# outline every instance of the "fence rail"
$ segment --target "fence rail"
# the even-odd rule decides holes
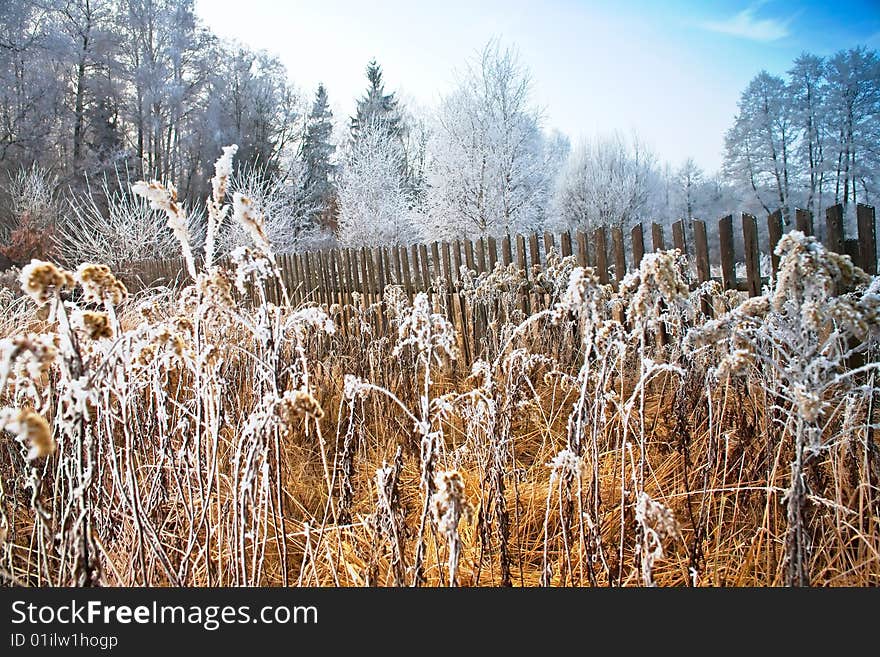
[[[516,266],[530,282],[545,265],[551,248],[563,256],[575,256],[579,265],[595,267],[601,283],[620,281],[628,270],[638,267],[646,252],[676,247],[692,261],[690,285],[695,286],[714,277],[726,289],[746,290],[752,297],[760,293],[762,283],[761,254],[768,255],[774,274],[779,264],[774,250],[785,231],[781,210],[767,216],[767,239],[762,242],[757,216],[743,213],[737,222],[732,214],[718,220],[718,249],[710,249],[706,221],[678,221],[672,224],[672,242],[668,245],[663,226],[657,223],[633,225],[627,241],[621,228],[600,227],[590,232],[535,233],[404,246],[344,248],[279,255],[276,261],[294,303],[351,304],[355,292],[370,300],[380,299],[386,284],[401,285],[408,294],[430,290],[434,281],[442,278],[446,291],[458,292],[460,271],[463,265],[478,274],[492,271],[497,263]],[[857,205],[857,237],[847,238],[844,231],[844,212],[840,204],[827,209],[825,219],[825,244],[830,250],[851,256],[853,262],[869,273],[877,274],[876,222],[874,206]],[[182,259],[132,262],[123,276],[131,289],[182,281],[187,275]],[[814,218],[805,210],[797,210],[792,228],[814,235]],[[742,258],[737,258],[735,229],[742,230]],[[737,262],[742,263],[746,277],[737,278]]]

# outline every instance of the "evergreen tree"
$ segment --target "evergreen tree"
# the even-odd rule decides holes
[[[329,108],[326,89],[321,83],[317,90],[314,103],[308,118],[301,154],[304,168],[303,179],[303,189],[310,206],[314,208],[317,215],[330,209],[335,197],[334,179],[335,167],[330,160],[336,148],[331,142],[333,128],[332,121],[332,112]]]
[[[351,118],[351,133],[353,138],[356,143],[366,128],[375,125],[381,134],[399,139],[403,136],[398,102],[393,93],[385,94],[381,68],[374,59],[369,62],[366,72],[369,83],[367,91],[364,97],[358,101],[356,116]]]

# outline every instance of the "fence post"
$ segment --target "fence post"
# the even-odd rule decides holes
[[[664,241],[663,228],[659,223],[653,222],[652,225],[652,242],[653,252],[665,250],[665,245]]]
[[[460,288],[459,282],[461,274],[461,267],[462,263],[461,254],[461,244],[460,240],[456,240],[453,245],[453,267],[454,265],[453,279],[456,289]]]
[[[759,296],[761,289],[760,256],[759,251],[757,222],[757,218],[753,215],[742,213],[742,220],[745,261],[749,296]]]
[[[868,274],[877,275],[876,229],[875,216],[875,208],[872,206],[857,204],[857,216],[860,251],[861,266]]]
[[[494,271],[497,260],[497,242],[495,238],[491,236],[487,238],[488,263],[488,271]]]
[[[692,225],[694,240],[696,270],[699,283],[702,284],[710,280],[711,276],[706,225],[704,221],[694,219]],[[704,315],[709,315],[711,311],[711,307],[707,295],[701,295],[701,309]]]
[[[478,273],[482,273],[486,271],[486,256],[484,243],[484,239],[481,235],[475,242],[476,252],[476,264]]]
[[[826,247],[833,252],[840,254],[845,254],[843,215],[843,208],[840,203],[826,209]]]
[[[576,232],[576,239],[578,252],[577,257],[579,266],[586,267],[589,265],[589,259],[587,241],[587,237],[585,233],[580,230]]]
[[[423,243],[419,245],[419,261],[421,270],[421,274],[423,289],[421,290],[429,294],[430,294],[431,280],[428,261],[427,248],[426,244]]]
[[[400,248],[401,265],[403,272],[403,280],[408,298],[412,300],[414,293],[413,276],[409,261],[408,249],[404,246]]]
[[[613,227],[611,230],[612,245],[614,254],[615,280],[618,282],[622,281],[627,272],[623,233],[620,227]]]
[[[526,315],[530,314],[529,283],[530,278],[526,258],[526,250],[525,237],[520,234],[516,234],[516,244],[517,266],[520,270],[526,282],[525,288],[520,295],[520,310]]]
[[[631,230],[631,236],[633,252],[633,265],[635,269],[639,269],[642,260],[644,256],[644,233],[642,223],[636,223]]]
[[[806,235],[810,236],[814,235],[813,220],[812,214],[810,211],[802,209],[796,209],[795,215],[796,217],[796,229],[802,232]]]
[[[502,264],[506,267],[512,263],[512,256],[511,239],[509,234],[503,237],[502,242]]]
[[[538,244],[538,233],[532,232],[529,237],[530,263],[532,267],[539,266],[541,265],[540,254]]]
[[[687,247],[686,242],[684,220],[678,220],[672,224],[673,242],[673,246],[680,251],[682,255],[687,256]]]
[[[414,244],[409,248],[410,258],[412,259],[413,277],[413,292],[421,292],[426,286],[422,280],[422,271],[419,265],[419,249],[418,245]]]
[[[767,220],[768,224],[769,248],[774,279],[778,271],[779,263],[779,258],[775,253],[777,246],[782,237],[783,231],[783,219],[781,209],[778,209],[769,215]]]
[[[555,246],[554,237],[551,233],[545,231],[543,237],[544,244],[544,248],[545,260],[549,253],[551,248]]]
[[[473,244],[471,240],[465,240],[464,245],[465,255],[465,259],[466,265],[468,270],[472,272],[476,271],[474,260],[474,249]]]
[[[736,289],[737,285],[735,273],[734,254],[733,227],[733,219],[731,214],[719,220],[719,237],[720,255],[722,275],[722,286],[726,289],[732,290]]]
[[[598,272],[600,283],[605,284],[609,283],[609,276],[607,259],[606,232],[604,227],[600,226],[594,230],[594,237],[596,252],[596,265]]]
[[[560,236],[561,254],[564,258],[572,255],[572,242],[570,232],[566,231],[563,231]]]

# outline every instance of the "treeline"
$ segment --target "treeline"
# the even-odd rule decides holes
[[[231,190],[251,196],[267,217],[270,240],[280,252],[337,243],[356,246],[571,228],[587,230],[598,225],[627,225],[640,220],[712,219],[731,212],[750,211],[759,215],[781,207],[787,220],[796,206],[818,213],[831,204],[876,203],[880,165],[880,67],[876,52],[859,47],[825,58],[802,54],[784,78],[761,72],[742,93],[733,125],[726,135],[724,167],[718,172],[704,172],[691,158],[676,165],[662,161],[638,135],[606,134],[572,145],[564,134],[548,130],[533,97],[530,72],[515,50],[494,41],[456,68],[456,83],[434,108],[417,107],[388,90],[381,66],[373,60],[366,68],[365,92],[352,102],[351,116],[333,116],[326,88],[301,92],[276,56],[218,38],[195,17],[193,0],[24,0],[0,5],[0,213],[0,252],[20,262],[52,247],[61,259],[115,262],[170,255],[175,247],[160,216],[129,194],[129,182],[143,177],[172,181],[190,212],[195,243],[203,229],[202,214],[214,162],[225,145],[238,144]],[[233,225],[217,239],[225,250],[243,241]]]

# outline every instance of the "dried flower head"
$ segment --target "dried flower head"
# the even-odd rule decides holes
[[[434,481],[435,490],[431,500],[431,508],[432,514],[439,530],[447,536],[456,531],[459,522],[462,517],[469,513],[469,506],[465,496],[465,487],[462,475],[457,471],[440,471],[435,474]]]
[[[48,422],[40,415],[31,409],[25,408],[21,409],[5,408],[0,413],[0,427],[14,434],[19,442],[24,446],[28,448],[27,459],[32,461],[38,458],[49,456],[55,451],[56,445]]]
[[[169,227],[180,244],[189,274],[194,280],[196,276],[196,270],[189,239],[187,215],[177,200],[177,191],[173,184],[169,183],[167,187],[157,180],[148,181],[138,181],[132,185],[132,191],[135,195],[140,196],[149,200],[151,208],[164,211],[166,215]]]
[[[115,277],[107,266],[87,263],[83,263],[78,268],[75,275],[77,281],[82,287],[86,301],[101,304],[108,303],[112,305],[119,305],[126,297],[128,292],[124,284]]]
[[[308,390],[298,389],[299,390],[286,391],[276,407],[277,414],[284,424],[290,425],[295,418],[308,417],[319,419],[323,417],[324,412],[316,398]]]
[[[95,340],[103,338],[112,338],[114,334],[108,315],[102,312],[84,311],[79,310],[74,313],[72,319],[72,323],[74,327],[82,331],[88,339]]]
[[[265,253],[271,253],[270,245],[266,231],[265,220],[262,214],[256,206],[253,200],[239,192],[235,192],[233,199],[233,217],[248,233],[256,246]]]
[[[19,278],[23,292],[29,296],[39,305],[43,305],[51,298],[53,294],[62,290],[73,288],[74,280],[70,273],[49,262],[33,259],[30,263],[22,268]]]

